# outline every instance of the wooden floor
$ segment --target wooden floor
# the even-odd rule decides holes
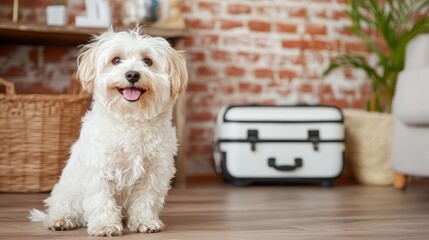
[[[329,189],[312,186],[281,186],[273,187],[259,186],[240,188],[218,184],[207,184],[183,189],[172,189],[161,217],[167,227],[164,232],[143,235],[126,231],[124,235],[114,239],[214,239],[218,240],[251,239],[273,240],[278,239],[359,239],[402,239],[406,240],[419,239],[429,239],[429,184],[412,185],[404,192],[385,187],[341,186]],[[52,232],[42,227],[41,223],[30,223],[27,218],[29,208],[41,208],[45,194],[0,194],[0,239],[97,239],[88,236],[84,228],[63,232]]]

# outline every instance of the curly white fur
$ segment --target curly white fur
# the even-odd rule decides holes
[[[91,109],[84,117],[79,139],[72,147],[70,157],[58,183],[54,187],[50,196],[44,201],[47,208],[47,213],[32,209],[30,218],[34,221],[43,221],[45,226],[53,230],[68,230],[78,227],[88,226],[88,235],[101,236],[115,236],[123,234],[122,218],[126,219],[127,226],[131,231],[142,232],[156,232],[162,230],[164,225],[158,217],[175,171],[173,158],[177,151],[177,141],[174,127],[171,122],[174,103],[186,88],[187,76],[185,60],[182,54],[174,49],[162,38],[141,35],[139,29],[126,32],[115,32],[111,30],[97,37],[79,51],[78,64],[78,75],[86,91],[93,93],[93,103]],[[143,92],[135,102],[129,101],[122,90],[132,86]],[[128,71],[138,72],[140,76],[139,80],[133,84],[125,76]],[[149,58],[152,62],[142,61]],[[115,62],[115,57],[121,60]]]

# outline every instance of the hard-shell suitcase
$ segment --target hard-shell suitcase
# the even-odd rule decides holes
[[[342,173],[344,166],[344,134],[343,115],[340,109],[332,106],[318,105],[295,105],[291,106],[283,105],[235,105],[224,107],[217,113],[214,140],[214,158],[216,171],[222,175],[223,179],[236,185],[248,185],[253,183],[280,182],[318,182],[325,186],[333,186],[335,179]]]

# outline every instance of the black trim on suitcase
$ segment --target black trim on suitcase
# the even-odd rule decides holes
[[[255,141],[250,141],[247,139],[220,139],[219,138],[218,143],[223,143],[221,142],[228,143],[232,143],[230,142],[237,143],[313,143],[313,141],[312,140],[294,139],[259,139]],[[319,140],[318,143],[341,143],[345,141],[344,139],[335,139],[331,140]]]
[[[336,107],[337,106],[323,105],[232,105],[228,107],[227,107],[223,115],[223,122],[249,123],[288,123],[292,124],[305,123],[343,123],[344,121],[344,116],[340,108]],[[229,110],[233,108],[237,108],[238,107],[288,107],[292,108],[309,107],[331,108],[337,109],[339,112],[341,117],[340,120],[307,120],[287,121],[265,120],[261,121],[261,120],[256,121],[248,120],[230,120],[226,119],[226,115]]]
[[[343,172],[345,168],[345,153],[343,150],[342,156],[342,160],[343,164],[341,169],[337,176],[325,178],[285,178],[237,178],[233,176],[229,173],[227,169],[226,164],[227,159],[226,152],[222,151],[221,153],[221,157],[220,161],[222,173],[222,179],[226,182],[231,183],[237,186],[248,186],[257,183],[313,183],[317,183],[324,187],[333,187],[336,179],[340,177]]]
[[[316,142],[312,139],[302,140],[304,139],[219,139],[216,143],[216,149],[219,149],[219,144],[222,143],[248,143],[250,144],[250,148],[252,152],[256,151],[256,150],[257,143],[311,143],[313,146],[313,150],[318,152],[319,148],[319,144],[322,143],[344,143],[345,141],[344,139],[322,140],[320,140]]]

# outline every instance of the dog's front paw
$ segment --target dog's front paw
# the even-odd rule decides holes
[[[138,221],[132,222],[128,224],[128,229],[129,227],[130,231],[144,233],[152,233],[159,232],[163,230],[165,226],[163,222],[161,220],[157,219],[151,219],[153,220],[142,221]]]
[[[113,225],[98,226],[94,226],[88,227],[88,234],[92,236],[105,237],[119,236],[122,235],[122,229],[123,231],[122,225],[116,224],[111,224]]]
[[[72,230],[82,225],[78,222],[67,218],[62,218],[60,219],[54,219],[50,221],[48,225],[49,225],[48,228],[53,231],[61,231]]]

